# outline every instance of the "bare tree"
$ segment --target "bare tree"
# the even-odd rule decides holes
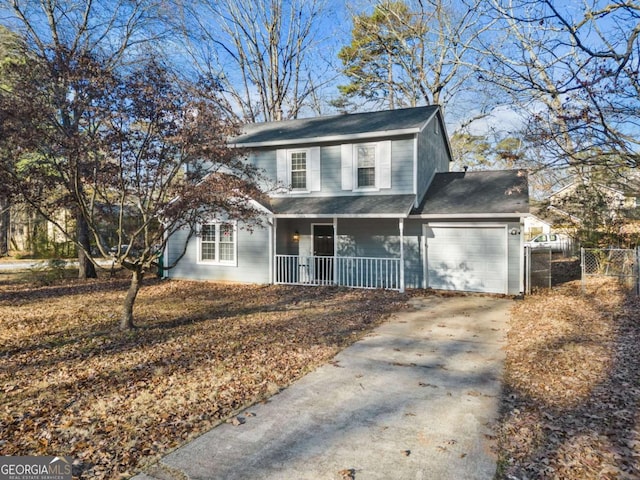
[[[497,21],[496,25],[505,35],[502,49],[484,49],[492,58],[492,66],[482,76],[509,94],[512,102],[528,117],[526,136],[531,143],[543,149],[544,154],[539,158],[538,168],[569,168],[573,175],[588,174],[592,166],[609,167],[614,170],[623,165],[637,167],[639,145],[637,132],[640,109],[639,57],[640,6],[632,2],[586,0],[570,9],[556,1],[494,0],[493,6]]]
[[[182,84],[163,67],[152,61],[123,76],[114,73],[94,59],[86,58],[77,67],[77,77],[91,81],[92,93],[77,120],[82,127],[72,136],[51,128],[39,119],[56,112],[48,101],[48,80],[26,66],[20,87],[30,95],[22,96],[0,95],[0,134],[11,147],[12,157],[0,163],[0,170],[31,204],[49,221],[64,231],[56,212],[60,205],[74,204],[86,222],[88,234],[102,254],[131,272],[131,283],[124,301],[120,329],[134,328],[133,307],[145,275],[156,266],[172,234],[179,230],[187,232],[187,241],[195,234],[199,223],[215,220],[238,220],[249,226],[258,221],[255,217],[261,212],[252,200],[260,200],[261,193],[257,186],[262,180],[258,170],[242,161],[237,152],[227,147],[226,139],[236,132],[233,125],[226,121],[208,85]],[[81,239],[76,239],[78,249],[85,249]]]
[[[165,2],[161,0],[120,0],[109,2],[58,0],[2,0],[0,5],[12,15],[4,20],[9,26],[22,35],[30,55],[34,56],[46,70],[46,77],[51,80],[49,101],[55,108],[55,114],[43,119],[52,128],[65,132],[69,138],[75,138],[81,126],[78,120],[84,112],[78,110],[87,103],[83,100],[91,91],[90,79],[81,79],[70,73],[86,71],[75,67],[90,56],[97,58],[108,72],[125,63],[131,62],[142,54],[147,46],[165,35],[167,24]],[[77,205],[66,205],[76,211],[77,238],[83,246],[78,253],[80,278],[96,277],[95,267],[86,253],[90,251],[88,225]],[[76,168],[78,178],[72,179],[82,186],[83,168]],[[82,163],[82,157],[72,161]]]
[[[22,57],[24,50],[20,37],[1,25],[0,26],[0,89],[8,92],[13,91],[14,79],[10,73],[12,65],[23,60]],[[8,255],[9,251],[10,224],[11,218],[10,212],[12,200],[12,192],[5,178],[0,173],[0,257]],[[0,140],[0,159],[7,156],[6,146]]]
[[[386,1],[376,4],[372,15],[358,14],[353,17],[354,24],[351,44],[344,47],[340,53],[345,67],[345,74],[351,83],[340,88],[348,96],[359,96],[390,108],[398,106],[414,106],[419,103],[438,104],[454,109],[453,98],[460,107],[466,95],[475,89],[475,71],[482,58],[477,56],[473,45],[477,38],[490,28],[491,20],[482,14],[484,2],[477,0],[462,0],[454,3],[441,0],[417,0],[413,1]],[[483,102],[477,90],[473,96],[473,108],[464,108],[467,117],[470,111],[483,115]]]
[[[185,18],[187,35],[191,40],[191,53],[202,73],[218,81],[229,98],[228,110],[248,122],[278,120],[296,118],[305,106],[313,102],[316,90],[325,80],[325,74],[328,68],[313,62],[314,43],[318,35],[318,24],[323,11],[323,0],[231,0],[224,2],[212,0],[203,0],[190,7]]]

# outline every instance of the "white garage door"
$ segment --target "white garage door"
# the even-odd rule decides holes
[[[498,293],[507,293],[508,258],[507,253],[507,232],[504,226],[425,226],[425,235],[427,243],[426,277],[428,286],[435,289]]]

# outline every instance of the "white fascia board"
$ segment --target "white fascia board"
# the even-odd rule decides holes
[[[477,214],[427,214],[409,215],[409,219],[432,219],[436,220],[455,219],[460,219],[464,218],[471,219],[476,218],[480,219],[515,218],[523,218],[530,215],[529,213],[523,213],[516,212],[512,213]]]
[[[271,211],[266,207],[260,203],[253,199],[249,199],[248,203],[258,210],[259,210],[268,215],[273,215],[273,212]]]
[[[440,105],[437,110],[429,117],[419,130],[420,133],[425,129],[432,119],[437,116],[436,121],[440,121],[440,131],[445,140],[445,143],[449,153],[450,163],[454,161],[453,156],[453,152],[446,126],[442,112],[442,108]]]
[[[350,142],[354,140],[359,140],[416,134],[421,130],[418,128],[410,128],[405,129],[365,132],[357,134],[345,135],[337,135],[296,139],[278,140],[261,142],[233,143],[229,144],[229,147],[238,148],[273,147],[282,146],[341,142]]]
[[[439,110],[439,108],[435,110],[434,111],[426,120],[419,129],[418,133],[421,133],[427,126],[430,122],[437,114]]]
[[[298,218],[312,219],[323,218],[340,218],[363,219],[392,219],[407,218],[406,214],[393,213],[395,214],[274,214],[274,218],[289,218],[287,219]]]
[[[430,222],[425,225],[434,228],[467,228],[471,227],[478,228],[476,227],[489,228],[498,228],[506,230],[507,226],[503,223],[496,223],[474,222]]]

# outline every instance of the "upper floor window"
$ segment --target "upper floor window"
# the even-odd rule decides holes
[[[391,140],[382,140],[384,141],[341,145],[341,189],[355,192],[362,191],[371,192],[391,188]]]
[[[291,188],[294,190],[307,190],[307,151],[290,151],[291,181]]]
[[[237,248],[236,227],[234,223],[210,223],[202,225],[199,240],[199,262],[211,264],[235,264]]]
[[[357,188],[376,187],[376,149],[375,145],[357,145]]]
[[[287,193],[304,194],[321,190],[321,148],[314,146],[302,149],[276,149],[276,172],[277,178],[280,188],[278,192],[280,194]]]

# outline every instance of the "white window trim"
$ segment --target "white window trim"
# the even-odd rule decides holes
[[[206,222],[201,225],[215,225],[216,229],[216,259],[213,260],[209,259],[202,259],[202,239],[201,235],[197,235],[197,264],[206,265],[237,266],[238,254],[238,235],[237,222],[233,221],[228,222]],[[233,226],[234,241],[233,244],[234,248],[233,251],[234,257],[233,261],[224,260],[224,261],[219,260],[220,254],[220,226],[224,224],[228,224]]]
[[[290,187],[290,193],[296,194],[297,193],[310,193],[311,191],[310,187],[311,177],[311,164],[311,149],[286,149],[287,167],[287,176],[288,182],[287,182]],[[304,151],[306,158],[305,170],[306,176],[305,183],[306,185],[304,189],[300,188],[293,188],[292,183],[292,157],[294,153],[299,153]]]
[[[380,157],[380,148],[378,142],[374,142],[370,143],[365,143],[353,144],[353,192],[367,192],[378,191],[380,190],[379,185]],[[374,186],[359,187],[358,182],[358,167],[359,163],[358,152],[358,147],[373,147],[375,152],[374,171]]]

